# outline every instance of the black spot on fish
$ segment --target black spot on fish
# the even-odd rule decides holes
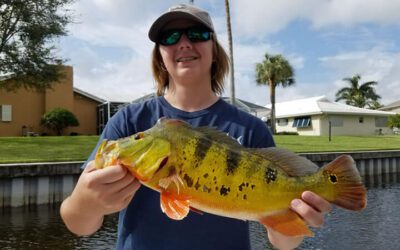
[[[222,196],[226,196],[228,195],[230,191],[230,187],[225,187],[223,184],[220,190],[220,195]]]
[[[241,157],[242,156],[238,153],[234,151],[228,151],[226,162],[227,164],[227,174],[234,174],[235,170],[238,168]]]
[[[198,162],[202,161],[205,157],[208,151],[212,145],[212,141],[210,139],[206,138],[198,138],[196,141],[194,156],[197,160],[197,162]],[[198,166],[197,164],[196,167]]]
[[[186,174],[184,175],[184,179],[186,182],[188,187],[192,187],[193,185],[193,179],[189,176]]]
[[[196,183],[194,187],[195,187],[195,188],[197,191],[200,187],[201,186],[199,182],[199,178],[198,178]]]
[[[253,183],[251,186],[251,189],[254,189],[255,187],[255,185]]]
[[[203,175],[204,178],[207,178],[209,176],[207,172],[206,174]]]
[[[245,186],[245,183],[243,183],[238,186],[239,191],[242,191],[244,186]]]
[[[217,187],[216,185],[215,190],[218,191],[219,189],[218,185]]]
[[[269,183],[276,180],[277,176],[277,170],[273,169],[269,167],[268,167],[265,173],[265,179],[266,183],[270,184]]]
[[[215,171],[215,169],[212,169],[213,174]]]
[[[333,174],[330,174],[329,177],[330,182],[333,182],[331,183],[336,184],[338,181],[337,176]]]
[[[245,200],[247,200],[247,195],[245,193],[243,196],[244,201]]]
[[[211,193],[209,192],[211,192],[211,188],[207,187],[208,186],[203,185],[203,192]]]
[[[246,183],[246,187],[250,186],[249,185],[249,183]]]

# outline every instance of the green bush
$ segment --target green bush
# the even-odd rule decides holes
[[[395,127],[400,128],[400,114],[395,114],[397,115],[390,116],[388,120],[388,125],[390,128],[394,128]]]
[[[41,120],[41,124],[47,128],[54,131],[56,134],[60,136],[65,128],[72,126],[79,126],[79,122],[78,120],[73,113],[65,109],[61,108],[56,108],[44,114]]]

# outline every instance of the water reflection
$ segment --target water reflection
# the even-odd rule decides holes
[[[368,189],[368,206],[363,212],[351,212],[336,208],[327,216],[325,226],[321,229],[314,230],[315,237],[306,239],[299,249],[368,249],[400,249],[400,183],[384,187]],[[106,218],[103,228],[93,236],[80,238],[71,234],[62,223],[58,213],[58,207],[39,206],[31,209],[11,209],[0,214],[0,249],[7,249],[113,249],[115,244],[117,219],[115,215]],[[252,245],[253,249],[271,249],[266,240],[264,228],[257,223],[251,223],[251,231]]]

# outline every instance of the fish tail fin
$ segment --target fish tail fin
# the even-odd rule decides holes
[[[367,199],[366,198],[366,189],[362,182],[360,175],[355,165],[355,163],[352,157],[348,155],[341,155],[333,161],[322,168],[323,174],[328,180],[327,180],[333,187],[333,196],[331,202],[340,207],[351,210],[356,211],[364,209],[366,206]]]

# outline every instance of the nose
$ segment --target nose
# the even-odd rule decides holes
[[[182,34],[182,35],[178,43],[178,48],[181,49],[187,49],[192,48],[192,42],[187,38],[186,34]]]

